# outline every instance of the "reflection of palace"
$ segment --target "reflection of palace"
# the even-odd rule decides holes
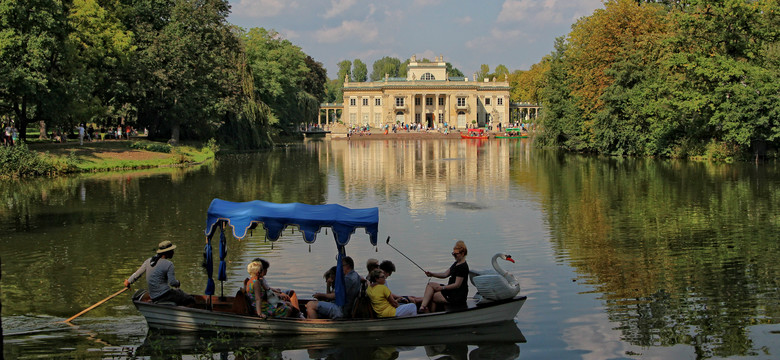
[[[468,201],[476,200],[479,193],[486,191],[508,191],[510,175],[509,162],[510,146],[513,142],[469,140],[442,140],[408,141],[398,140],[394,141],[361,141],[357,142],[337,141],[323,143],[331,149],[321,152],[340,165],[334,168],[343,169],[344,191],[345,196],[350,196],[354,189],[373,188],[383,192],[389,197],[393,194],[407,194],[410,209],[441,212],[445,203],[452,200],[449,193],[455,188],[461,199]]]
[[[452,77],[448,74],[443,56],[436,57],[434,62],[418,62],[415,56],[411,56],[406,78],[398,78],[385,76],[384,80],[373,82],[350,82],[346,78],[343,88],[343,106],[342,121],[348,125],[368,125],[377,127],[394,123],[418,124],[432,128],[442,127],[444,123],[462,129],[476,121],[479,126],[484,126],[487,122],[509,124],[509,93],[510,89],[507,79],[486,79],[481,82],[462,77]]]

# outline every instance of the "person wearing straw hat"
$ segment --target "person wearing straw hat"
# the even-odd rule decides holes
[[[126,288],[140,278],[143,273],[146,273],[147,282],[149,294],[153,302],[173,302],[177,305],[188,305],[195,302],[194,296],[190,295],[179,289],[180,283],[175,277],[174,266],[170,260],[174,255],[174,250],[177,246],[166,240],[159,243],[158,247],[154,256],[147,259],[136,272],[123,282]]]

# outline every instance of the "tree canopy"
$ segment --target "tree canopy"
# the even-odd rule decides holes
[[[641,2],[625,0],[605,1],[605,8],[579,20],[568,35],[557,42],[556,51],[537,65],[544,74],[543,82],[526,82],[521,75],[515,77],[528,90],[541,83],[540,100],[545,110],[541,124],[544,130],[539,143],[575,150],[617,155],[635,155],[677,157],[701,157],[728,160],[742,157],[775,154],[780,140],[780,87],[777,82],[780,72],[777,63],[780,17],[780,4],[772,0],[738,1],[693,0],[682,2]]]

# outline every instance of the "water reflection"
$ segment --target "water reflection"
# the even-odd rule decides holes
[[[380,207],[380,237],[391,235],[395,246],[428,270],[442,271],[452,264],[449,250],[456,238],[469,244],[469,265],[487,269],[494,252],[510,252],[519,262],[508,268],[520,281],[528,301],[517,317],[530,342],[523,344],[523,357],[590,358],[643,357],[775,357],[780,327],[780,246],[780,172],[777,164],[714,165],[690,162],[588,157],[532,148],[528,141],[488,141],[412,140],[408,141],[315,142],[265,153],[229,155],[201,167],[19,181],[0,185],[0,255],[2,259],[2,317],[4,333],[48,329],[52,331],[6,338],[6,358],[25,352],[49,356],[65,352],[79,357],[94,349],[136,347],[146,339],[146,324],[128,299],[121,296],[81,317],[75,330],[51,329],[48,324],[64,319],[116,291],[162,239],[177,243],[176,272],[187,292],[202,293],[206,276],[201,266],[205,211],[213,197],[234,201],[263,200],[277,202],[340,203],[350,207]],[[324,289],[321,274],[335,261],[333,238],[325,236],[310,246],[290,231],[272,245],[257,230],[249,240],[229,242],[227,293],[234,293],[246,275],[246,261],[261,255],[271,261],[269,279],[274,287],[295,288],[302,297]],[[428,277],[387,246],[372,247],[360,230],[347,249],[358,264],[369,258],[392,259],[398,268],[390,281],[394,293],[420,295]],[[456,351],[459,357],[475,357],[491,347],[469,344],[465,353],[457,343],[442,347],[435,341],[408,349],[400,344],[373,344],[369,354],[386,352],[400,358],[425,358],[428,351]],[[267,352],[284,351],[288,358],[310,358],[306,346],[289,350],[266,345]],[[237,354],[242,347],[225,350]]]
[[[418,331],[347,334],[326,334],[311,336],[274,336],[270,337],[206,333],[174,333],[155,330],[150,330],[144,342],[135,352],[135,356],[182,355],[192,355],[210,357],[217,355],[232,355],[237,358],[250,359],[286,359],[297,358],[320,359],[397,359],[402,351],[408,354],[422,353],[426,356],[443,356],[454,359],[517,359],[520,353],[519,343],[524,343],[526,339],[515,323],[511,321],[488,326],[460,329],[442,329],[438,331]],[[306,351],[294,352],[299,348]]]

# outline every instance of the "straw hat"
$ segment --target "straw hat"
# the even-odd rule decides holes
[[[159,243],[157,253],[162,253],[176,249],[176,245],[172,244],[172,242],[167,240],[166,240]]]

